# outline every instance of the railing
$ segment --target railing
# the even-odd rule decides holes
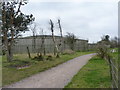
[[[117,87],[118,89],[118,79],[119,81],[118,76],[118,61],[115,59],[109,59],[110,71],[111,78],[112,82],[112,86],[113,90],[115,89],[116,90]]]

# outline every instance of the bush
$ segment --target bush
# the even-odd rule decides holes
[[[40,56],[37,56],[33,58],[33,60],[42,61],[44,60],[44,58],[41,54]]]
[[[106,59],[104,58],[109,59],[110,57],[110,52],[108,47],[104,45],[98,45],[97,49],[98,47],[97,51],[97,55],[103,59]]]
[[[46,60],[53,60],[52,56],[50,55],[49,55]]]

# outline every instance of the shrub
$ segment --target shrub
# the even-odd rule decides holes
[[[49,55],[46,60],[53,60],[53,57],[50,55]]]
[[[42,61],[44,60],[44,58],[41,54],[40,56],[37,56],[33,58],[33,60]]]
[[[110,57],[110,53],[109,48],[105,45],[98,45],[97,48],[98,48],[97,51],[97,55],[103,59],[106,59],[104,58],[109,59]]]

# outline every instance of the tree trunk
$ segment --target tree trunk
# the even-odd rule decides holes
[[[8,52],[9,60],[10,61],[14,60],[13,59],[13,52],[11,44],[9,47],[8,45],[8,50],[9,54]]]
[[[50,20],[51,30],[52,34],[52,38],[54,43],[55,50],[57,54],[57,57],[59,57],[59,50],[55,40],[54,33],[54,29],[53,31],[54,26],[52,20]]]
[[[59,47],[61,51],[60,51],[62,54],[62,50],[63,40],[62,30],[60,20],[58,18],[58,22],[60,31],[61,38],[60,39],[60,43]]]
[[[64,47],[64,51],[66,49],[65,40],[63,43],[64,45],[63,44]]]
[[[8,52],[10,52],[9,49],[9,44],[8,40],[7,35],[8,28],[4,28],[4,30],[2,30],[4,34],[3,37],[3,43],[5,47],[6,55],[8,63],[9,62],[13,59],[10,57],[12,55]],[[5,7],[3,8],[2,19],[3,19],[2,22],[3,26],[5,26],[6,18],[6,16]]]
[[[10,62],[11,61],[9,51],[8,47],[6,47],[7,51],[6,49],[6,53],[7,61]]]
[[[36,37],[34,33],[33,35],[32,46],[33,52],[36,52]]]
[[[34,50],[36,47],[36,37],[34,35]]]
[[[56,48],[54,46],[54,57],[56,54]]]
[[[5,38],[4,36],[5,40],[5,44],[6,52],[7,61],[9,62],[13,60],[13,57],[12,46],[8,41],[7,36],[7,32],[5,32]]]
[[[45,44],[45,37],[44,35],[44,40],[43,45],[44,57],[46,55]]]
[[[5,35],[4,33],[5,37],[5,44],[7,51],[7,59],[9,62],[13,60],[13,50],[14,36],[14,29],[12,28],[13,22],[13,12],[12,14],[13,9],[12,8],[11,15],[11,28],[10,26],[11,30],[11,39],[8,39],[7,37],[7,33],[8,29],[5,29]],[[4,18],[6,18],[5,16]],[[9,40],[9,41],[8,42],[8,40]]]
[[[59,56],[59,52],[58,47],[55,40],[54,33],[52,31],[52,36],[55,48],[55,52],[57,53],[57,56]]]
[[[45,46],[44,44],[44,57],[46,55]]]
[[[27,50],[29,58],[31,58],[30,51],[29,52],[29,47],[27,45]]]

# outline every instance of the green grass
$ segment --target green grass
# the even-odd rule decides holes
[[[60,58],[55,58],[54,56],[53,60],[49,60],[41,61],[32,60],[28,59],[29,58],[25,56],[27,55],[15,55],[16,61],[15,59],[12,63],[11,61],[10,63],[5,60],[5,57],[3,57],[3,63],[2,67],[3,73],[2,71],[3,78],[2,76],[3,80],[3,83],[2,81],[3,86],[13,83],[25,78],[37,73],[48,69],[52,67],[57,66],[57,65],[67,61],[76,57],[79,56],[86,54],[92,53],[90,52],[76,52],[75,54],[69,55],[61,55]],[[30,67],[22,69],[17,69],[16,66],[20,66],[23,65],[26,64],[30,65]],[[18,60],[19,59],[21,60]]]
[[[119,60],[118,57],[119,57],[118,52],[118,48],[113,48],[117,51],[116,52],[110,53],[110,55],[112,59],[112,61],[117,68],[118,68],[119,61],[117,60]]]
[[[73,78],[70,83],[66,86],[64,87],[67,88],[110,88],[111,83],[110,78],[109,71],[109,67],[106,61],[96,56],[94,57],[80,70]]]
[[[117,51],[112,53],[111,52],[111,56],[116,59],[118,59],[118,48],[114,48],[110,49],[113,50],[113,49]]]

